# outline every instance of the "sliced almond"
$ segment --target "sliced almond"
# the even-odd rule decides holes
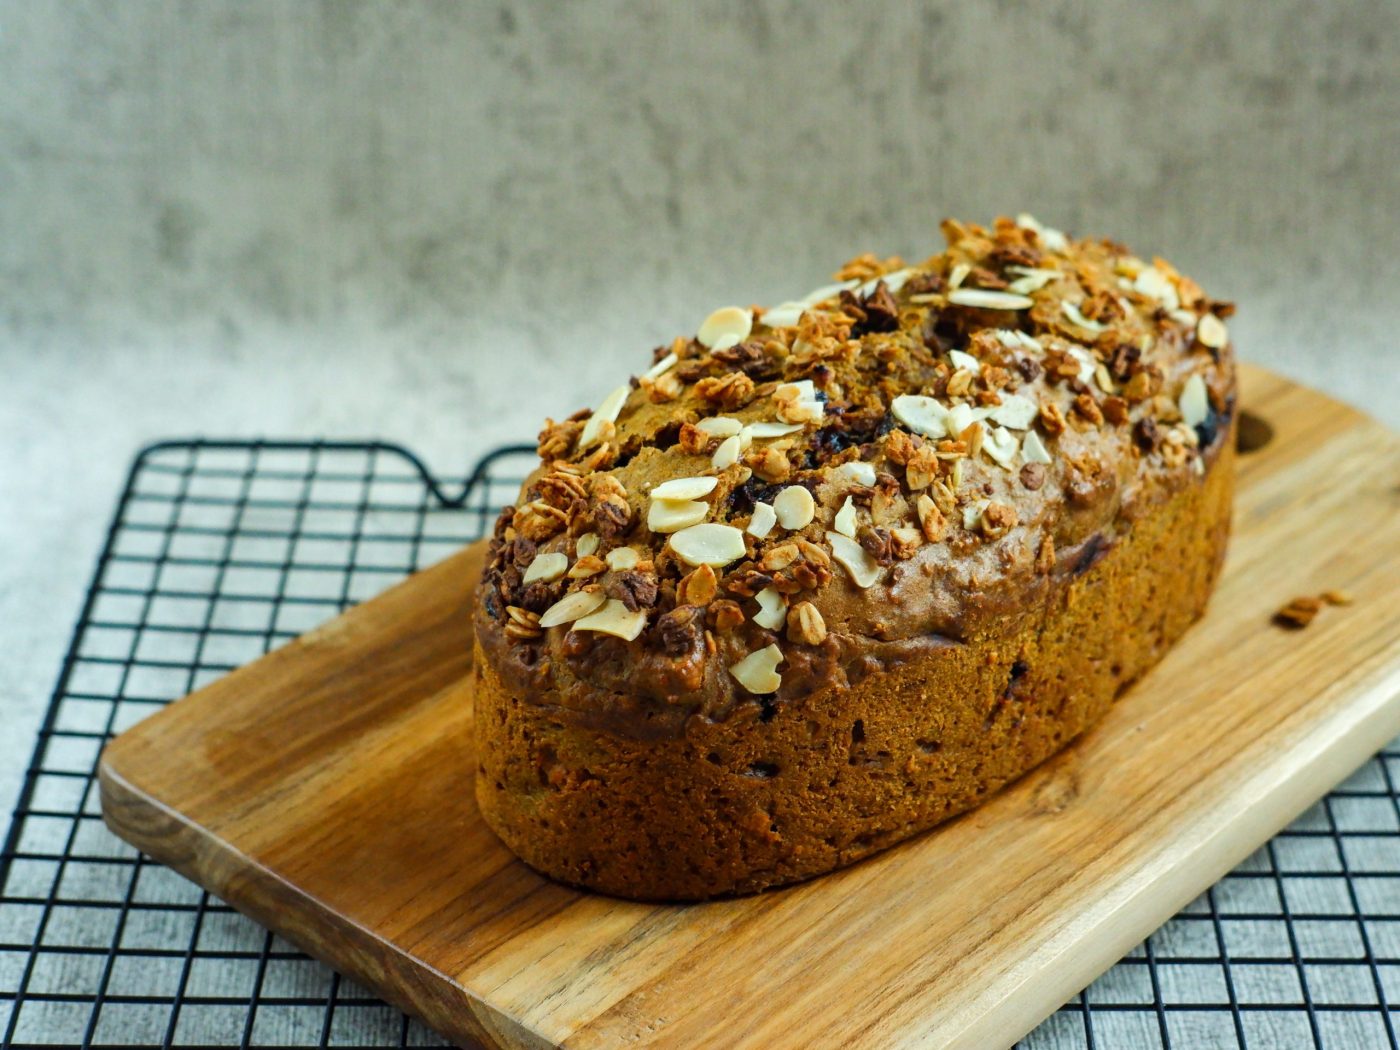
[[[948,409],[935,399],[925,395],[912,395],[906,394],[894,397],[891,407],[895,418],[915,432],[934,438],[944,438],[948,432],[947,421]]]
[[[767,695],[775,692],[781,687],[781,677],[777,670],[778,665],[783,662],[783,655],[777,644],[771,644],[763,649],[753,652],[729,668],[731,675],[749,692],[758,695]]]
[[[752,617],[755,623],[770,630],[780,630],[786,621],[787,600],[783,595],[770,586],[762,589],[755,596],[761,610]]]
[[[876,482],[876,471],[872,463],[860,461],[852,461],[839,465],[833,472],[835,477],[848,479],[864,486],[874,486]]]
[[[821,422],[824,417],[825,406],[821,401],[815,400],[800,399],[785,402],[779,405],[778,414],[783,421],[791,423],[814,423]]]
[[[694,425],[709,436],[724,438],[738,434],[743,426],[740,420],[725,416],[712,416],[700,420]]]
[[[1202,315],[1196,326],[1196,333],[1197,339],[1202,345],[1212,349],[1218,349],[1226,345],[1228,341],[1228,330],[1224,322],[1212,312]]]
[[[1019,443],[1015,435],[1008,430],[1000,427],[991,427],[984,438],[982,449],[986,454],[1001,466],[1007,469],[1011,468],[1019,448]]]
[[[606,555],[605,560],[608,567],[614,571],[627,571],[636,567],[640,559],[639,553],[631,547],[620,547],[612,550]]]
[[[793,485],[785,488],[773,499],[773,506],[777,521],[784,529],[795,530],[803,528],[813,520],[815,513],[815,501],[810,493],[804,486]]]
[[[755,422],[744,428],[754,440],[764,440],[783,437],[803,430],[803,424],[799,423],[767,422]]]
[[[562,553],[545,553],[536,556],[522,576],[522,582],[525,586],[535,582],[551,582],[561,577],[568,570],[568,557]]]
[[[950,273],[947,286],[950,291],[960,288],[963,282],[972,270],[970,264],[963,262],[955,265]]]
[[[659,378],[666,373],[678,363],[678,358],[676,354],[670,353],[657,362],[644,374],[644,378],[654,380]]]
[[[1022,442],[1021,451],[1024,460],[1029,463],[1035,463],[1048,464],[1052,462],[1052,458],[1038,434],[1034,431],[1028,431],[1025,435]]]
[[[855,294],[864,297],[874,292],[880,282],[883,281],[891,294],[897,293],[915,272],[914,268],[905,268],[871,278],[856,288]]]
[[[1073,324],[1094,334],[1098,334],[1106,330],[1107,326],[1099,322],[1091,320],[1083,315],[1077,304],[1062,300],[1061,306],[1062,312]]]
[[[953,406],[948,412],[945,423],[949,434],[955,437],[960,436],[977,418],[972,407],[964,403],[960,403]]]
[[[957,350],[950,350],[947,356],[955,369],[965,369],[976,375],[980,370],[980,363],[977,358],[965,352]]]
[[[982,500],[964,505],[962,511],[964,528],[968,530],[974,530],[981,519],[983,512],[990,501],[986,500]]]
[[[947,296],[948,302],[957,305],[982,309],[1005,310],[1015,311],[1029,308],[1034,305],[1032,300],[1026,296],[993,290],[960,287],[953,290]]]
[[[743,446],[741,435],[737,433],[724,439],[716,449],[711,458],[712,466],[717,470],[724,470],[738,462]]]
[[[696,337],[700,343],[708,348],[717,348],[717,344],[726,338],[733,339],[728,345],[732,346],[748,337],[752,329],[752,316],[749,311],[735,306],[721,308],[711,313],[699,327]]]
[[[1070,345],[1066,348],[1068,353],[1077,361],[1080,367],[1076,377],[1080,382],[1088,383],[1093,380],[1098,361],[1090,352],[1079,346]]]
[[[848,537],[854,538],[856,534],[857,522],[857,514],[855,504],[849,495],[834,517],[834,530]]]
[[[1001,404],[995,407],[990,416],[990,420],[1005,427],[1018,430],[1026,430],[1032,425],[1039,412],[1038,405],[1030,399],[1018,394],[1001,394]]]
[[[878,582],[883,574],[883,570],[871,555],[853,539],[840,533],[828,531],[826,537],[832,548],[833,558],[846,570],[857,587],[865,589]]]
[[[566,595],[552,605],[540,616],[539,623],[540,628],[548,628],[572,622],[596,610],[603,605],[606,599],[602,591],[575,591]]]
[[[669,544],[679,559],[694,568],[705,564],[719,569],[743,557],[746,552],[743,534],[738,528],[718,523],[705,523],[691,526],[676,532],[671,536]]]
[[[801,555],[801,550],[796,543],[781,543],[771,548],[765,552],[760,562],[760,567],[768,572],[778,572],[793,564]]]
[[[600,538],[598,534],[594,532],[590,532],[579,536],[576,542],[576,552],[579,557],[595,554],[600,544]]]
[[[814,305],[837,296],[842,291],[856,288],[860,282],[856,280],[852,279],[822,286],[813,290],[803,297],[804,302]]]
[[[1007,290],[1017,294],[1029,294],[1043,288],[1051,281],[1059,277],[1059,272],[1054,270],[1014,266],[1009,266],[1006,271],[1019,275],[1008,286]]]
[[[760,540],[768,536],[777,520],[775,508],[770,504],[756,500],[750,522],[746,529],[749,534]]]
[[[779,384],[773,391],[772,397],[779,402],[803,399],[812,399],[816,396],[814,384],[811,379],[796,380]]]
[[[622,601],[615,599],[607,599],[601,608],[575,621],[573,625],[574,630],[589,631],[608,634],[630,641],[635,639],[645,627],[647,616],[645,608],[630,612]]]
[[[587,449],[602,437],[604,426],[615,422],[630,393],[630,385],[624,385],[609,393],[586,422],[579,439],[579,450]]]
[[[1134,289],[1140,293],[1161,302],[1169,311],[1175,309],[1180,305],[1177,290],[1165,273],[1154,265],[1144,267],[1138,274],[1134,282]]]
[[[588,555],[579,558],[568,573],[569,579],[586,579],[605,571],[607,566],[604,560],[594,555]]]
[[[773,328],[795,326],[800,322],[802,314],[809,308],[810,304],[804,301],[786,301],[764,311],[759,319],[761,323]]]
[[[717,477],[694,476],[671,479],[653,488],[650,493],[651,499],[674,500],[695,500],[713,491],[717,484]]]
[[[1034,231],[1046,248],[1053,252],[1065,252],[1068,247],[1068,240],[1065,234],[1060,230],[1042,225],[1034,216],[1028,213],[1019,213],[1015,221],[1019,227]]]
[[[705,520],[711,509],[709,504],[700,501],[682,500],[675,501],[653,499],[648,506],[647,526],[653,532],[661,534],[674,533],[682,529],[696,525]]]
[[[1178,407],[1187,426],[1193,428],[1205,422],[1209,414],[1209,405],[1206,387],[1202,376],[1198,373],[1190,376],[1187,380],[1178,401]]]

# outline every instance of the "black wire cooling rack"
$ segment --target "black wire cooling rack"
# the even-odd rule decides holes
[[[410,451],[384,443],[187,441],[162,443],[144,450],[133,464],[39,736],[0,861],[0,1026],[4,1047],[149,1045],[433,1046],[440,1037],[113,837],[100,820],[94,769],[102,742],[159,707],[275,647],[483,534],[532,461],[530,448],[505,448],[483,459],[461,488],[444,486]],[[1393,744],[1026,1037],[1025,1048],[1397,1048],[1400,997],[1400,753]]]

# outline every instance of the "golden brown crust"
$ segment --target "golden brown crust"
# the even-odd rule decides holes
[[[935,707],[954,706],[959,663],[974,652],[1005,673],[1007,655],[1059,628],[1045,617],[1097,571],[1221,482],[1226,434],[1234,425],[1234,368],[1223,320],[1231,311],[1160,260],[1148,266],[1110,242],[1072,242],[1028,220],[998,220],[993,230],[945,222],[950,249],[914,268],[861,256],[841,271],[864,286],[825,288],[799,304],[715,311],[695,336],[656,350],[654,368],[599,404],[541,432],[541,465],[497,523],[475,623],[484,682],[498,709],[477,715],[485,745],[497,736],[504,790],[485,772],[478,785],[488,819],[523,856],[559,877],[639,896],[686,896],[755,888],[822,870],[804,862],[775,875],[725,876],[724,885],[648,881],[640,860],[633,880],[592,881],[574,862],[614,868],[600,853],[523,840],[521,809],[574,797],[570,791],[528,799],[520,770],[534,762],[537,786],[557,771],[593,768],[556,757],[576,747],[608,756],[609,785],[581,788],[618,822],[627,804],[652,815],[648,795],[678,791],[686,754],[697,784],[709,781],[692,753],[700,740],[748,733],[755,747],[799,744],[782,733],[790,712],[825,707],[836,721],[869,707],[871,720],[906,678],[940,688]],[[1074,711],[1102,711],[1102,696],[1065,694],[1061,742],[1087,725]],[[512,750],[541,725],[573,736],[543,758]],[[969,805],[951,782],[923,802],[908,827],[928,826],[930,804]],[[1041,738],[997,761],[1018,772],[1046,753]],[[1194,538],[1172,555],[1215,563],[1220,551]],[[1207,591],[1191,591],[1166,615],[1195,616]],[[699,832],[694,812],[651,836]],[[608,827],[574,812],[568,823],[606,839]],[[816,850],[829,868],[858,854]],[[645,771],[664,767],[667,777],[645,789]],[[1197,524],[1224,542],[1217,520]]]

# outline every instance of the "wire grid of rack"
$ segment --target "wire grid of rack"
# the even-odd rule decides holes
[[[39,737],[0,861],[0,1029],[4,1047],[141,1045],[432,1046],[440,1037],[113,837],[100,820],[94,768],[103,741],[158,708],[264,653],[483,534],[531,464],[529,449],[505,448],[483,459],[464,484],[450,490],[407,450],[386,443],[186,441],[152,445],[133,464]],[[1027,1048],[1397,1048],[1400,1001],[1400,751],[1394,743],[1040,1026],[1020,1044]]]

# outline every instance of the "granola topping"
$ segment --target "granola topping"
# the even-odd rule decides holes
[[[482,613],[543,673],[553,665],[587,683],[607,653],[653,654],[671,661],[635,687],[679,702],[701,689],[709,666],[746,695],[776,692],[782,653],[769,645],[775,631],[796,646],[839,646],[850,636],[907,639],[960,634],[962,615],[981,615],[964,595],[995,592],[1018,574],[1051,572],[1055,546],[1071,550],[1097,529],[1111,542],[1121,508],[1198,481],[1231,433],[1229,304],[1212,300],[1164,261],[1144,262],[1108,241],[1076,241],[1024,214],[988,227],[948,222],[948,250],[919,264],[861,255],[841,269],[837,281],[764,310],[727,306],[708,316],[695,333],[654,349],[647,370],[588,410],[545,424],[537,442],[542,464],[496,524]],[[722,669],[749,667],[759,690]]]

